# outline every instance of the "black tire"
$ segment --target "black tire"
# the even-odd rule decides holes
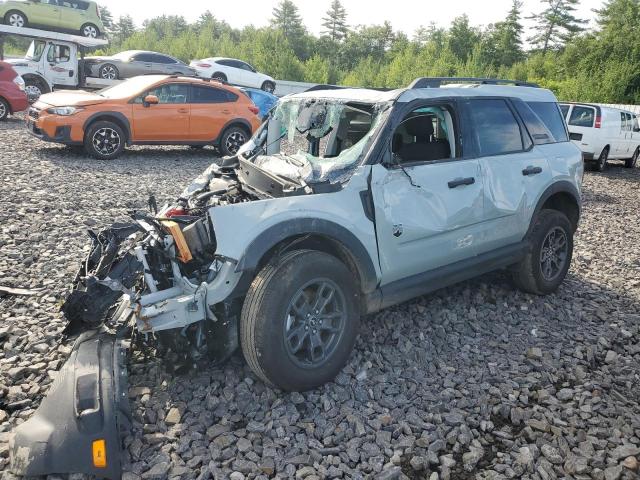
[[[8,25],[13,26],[20,28],[28,27],[28,20],[25,14],[19,11],[15,10],[11,10],[5,14],[4,19],[4,23]]]
[[[247,130],[248,129],[238,126],[229,126],[223,133],[220,138],[219,149],[223,156],[232,156],[236,154],[239,147],[250,139],[250,135]]]
[[[84,148],[87,154],[94,158],[102,160],[110,160],[118,157],[125,148],[126,136],[123,130],[116,122],[108,121],[97,121],[89,126],[88,130],[85,133],[84,144]]]
[[[0,97],[0,121],[1,121],[5,120],[8,116],[10,112],[10,107],[8,103],[5,99]]]
[[[79,32],[81,36],[88,38],[99,38],[101,33],[96,25],[95,25],[91,23],[87,23],[83,25],[82,26]]]
[[[628,159],[625,160],[625,167],[628,168],[635,168],[639,157],[640,157],[640,146],[638,147],[637,147],[632,157]]]
[[[595,170],[601,172],[605,171],[607,167],[608,158],[609,152],[609,148],[607,145],[602,151],[595,164]]]
[[[24,79],[25,83],[25,90],[27,94],[29,102],[33,103],[38,100],[41,95],[51,92],[49,86],[42,80],[36,77],[28,77]]]
[[[260,89],[264,91],[273,94],[275,90],[276,86],[274,82],[268,81],[264,81]]]
[[[224,73],[220,72],[215,72],[211,77],[212,80],[218,80],[224,83],[227,83],[227,77]]]
[[[541,295],[553,293],[564,280],[571,263],[573,248],[573,229],[566,215],[556,210],[545,209],[538,214],[527,237],[529,244],[525,257],[515,268],[513,276],[516,286],[525,292]],[[551,257],[550,250],[554,251],[557,255],[556,259],[563,257],[562,263],[556,262],[552,272],[546,270],[549,265],[554,266],[554,260],[548,260],[543,268],[543,256]],[[559,239],[563,238],[565,247],[562,256],[558,250],[553,248],[554,238]],[[559,240],[557,245],[562,244]]]
[[[302,391],[314,388],[332,380],[347,362],[354,345],[359,326],[359,294],[352,274],[346,266],[335,257],[323,252],[307,250],[297,250],[277,256],[260,271],[253,281],[245,298],[241,315],[240,330],[242,350],[245,358],[252,371],[265,382],[288,391]],[[314,282],[324,283],[334,289],[331,294],[323,290],[330,299],[317,313],[307,303],[308,297],[303,287],[313,290]],[[327,344],[322,343],[323,358],[313,359],[314,353],[319,349],[318,338],[324,335]],[[339,324],[333,323],[331,329],[327,328],[328,316],[340,316]],[[294,299],[305,297],[305,305],[291,306]],[[297,343],[299,349],[297,353],[293,353],[291,342]],[[301,314],[301,318],[292,318],[290,312],[294,311]],[[317,322],[323,322],[324,328],[319,328]],[[329,306],[334,301],[339,307]],[[321,292],[319,299],[326,299]],[[314,299],[312,294],[310,303],[315,303]],[[306,314],[299,312],[313,312]]]
[[[111,80],[115,80],[119,78],[119,71],[115,65],[107,63],[99,67],[98,74],[99,78]]]

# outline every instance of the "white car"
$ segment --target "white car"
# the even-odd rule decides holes
[[[276,87],[275,80],[271,77],[265,74],[259,72],[253,67],[247,63],[236,59],[217,57],[213,57],[200,60],[195,60],[190,63],[190,67],[194,68],[200,77],[220,80],[229,84],[262,89],[267,92],[273,93]]]
[[[640,152],[640,129],[637,115],[629,111],[608,107],[590,104],[562,103],[560,107],[567,122],[570,138],[582,151],[585,162],[591,163],[599,171],[603,171],[606,167],[608,160],[614,159],[624,160],[627,168],[635,168]]]

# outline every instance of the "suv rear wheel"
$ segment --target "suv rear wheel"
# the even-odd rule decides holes
[[[231,156],[235,155],[240,147],[249,140],[250,136],[244,128],[237,126],[231,126],[224,131],[220,140],[219,148],[223,156]]]
[[[573,248],[573,229],[570,222],[565,214],[556,210],[544,209],[535,218],[533,226],[527,237],[529,245],[525,258],[516,267],[514,273],[514,282],[521,289],[527,292],[540,295],[548,294],[554,292],[564,280],[571,263]]]
[[[276,257],[260,271],[252,283],[245,299],[241,316],[240,329],[242,349],[246,360],[256,375],[266,382],[289,391],[303,391],[316,387],[333,379],[346,363],[353,348],[359,325],[359,296],[353,276],[347,267],[335,257],[323,252],[307,250],[296,250]]]
[[[116,158],[124,150],[126,139],[123,129],[116,123],[109,121],[97,121],[91,125],[85,134],[84,143],[84,147],[87,154],[97,159],[108,160]]]

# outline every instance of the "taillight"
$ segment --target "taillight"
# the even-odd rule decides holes
[[[599,115],[597,115],[595,119],[595,128],[601,128],[601,116]]]
[[[257,115],[259,112],[260,111],[258,107],[253,105],[252,105],[248,107],[249,109],[252,113]]]
[[[210,68],[211,66],[210,64],[204,63],[197,63],[196,66],[202,68]]]

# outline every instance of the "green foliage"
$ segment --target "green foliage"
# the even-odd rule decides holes
[[[358,25],[342,34],[331,35],[331,30],[318,38],[309,34],[304,26],[294,3],[290,0],[282,0],[275,9],[271,26],[263,28],[249,27],[234,29],[207,10],[191,25],[181,16],[161,16],[149,20],[137,31],[130,16],[121,17],[112,24],[110,53],[131,49],[145,49],[164,52],[185,61],[216,56],[239,58],[253,64],[257,69],[280,79],[371,87],[403,87],[419,76],[460,76],[509,78],[537,83],[554,91],[561,99],[618,103],[640,103],[640,0],[608,0],[599,11],[597,28],[590,32],[579,32],[579,21],[570,18],[577,0],[547,0],[548,7],[560,6],[564,14],[542,18],[538,26],[554,24],[547,45],[526,53],[522,46],[521,1],[515,0],[503,20],[483,29],[472,26],[466,16],[457,17],[448,30],[431,24],[416,31],[412,39],[394,30],[389,22],[378,25]],[[337,18],[346,20],[346,11],[337,9],[335,1],[330,3],[327,18],[339,11]]]
[[[574,13],[580,0],[542,0],[547,6],[543,11],[528,18],[535,20],[535,33],[529,40],[545,53],[551,48],[556,49],[561,48],[576,34],[584,29],[580,26],[586,22],[575,17]]]
[[[347,16],[346,8],[344,8],[339,0],[333,0],[331,4],[330,9],[326,12],[326,16],[322,18],[323,22],[322,25],[326,30],[322,32],[329,37],[334,42],[343,40],[349,34],[349,29],[346,22]]]

